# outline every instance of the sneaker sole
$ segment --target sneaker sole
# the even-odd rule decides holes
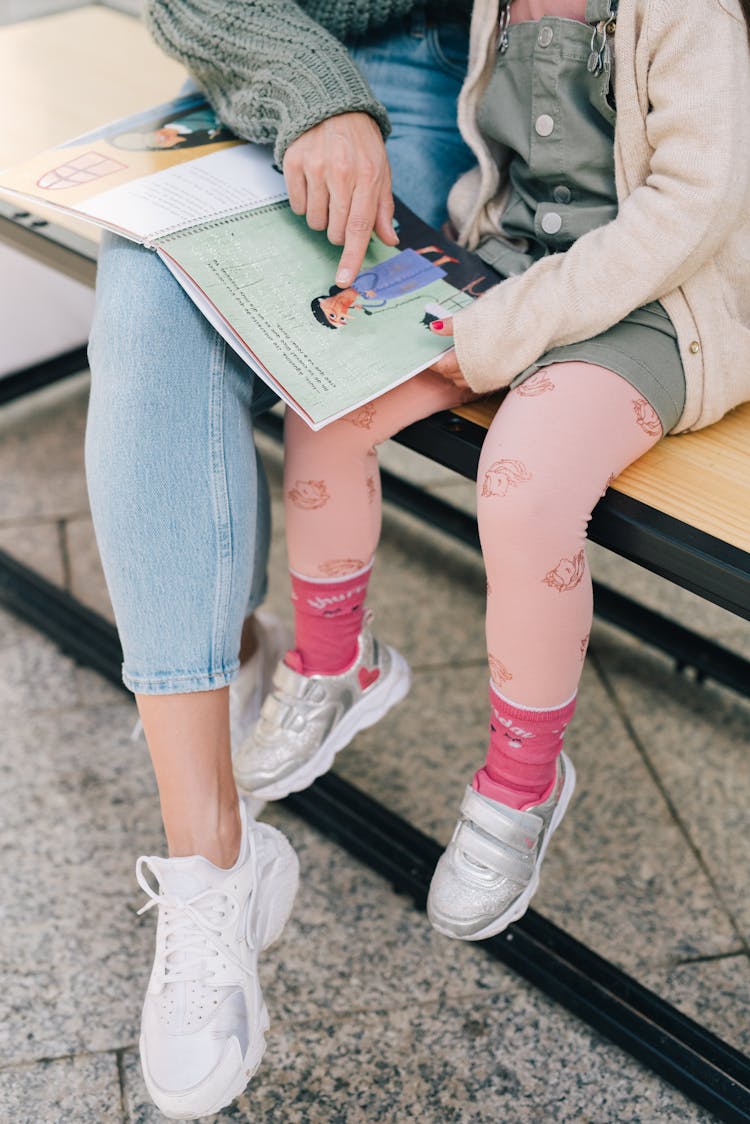
[[[461,934],[452,930],[449,925],[430,915],[429,919],[433,928],[442,935],[455,939],[466,941],[479,941],[501,933],[510,925],[520,919],[525,913],[538,887],[541,868],[550,839],[561,822],[573,793],[576,782],[576,774],[572,763],[566,758],[566,776],[561,795],[550,822],[550,826],[542,844],[538,861],[528,886],[506,911],[483,928],[472,934]]]
[[[209,1102],[187,1103],[189,1097],[195,1097],[195,1091],[167,1100],[164,1093],[152,1082],[145,1060],[145,1045],[142,1036],[139,1043],[142,1072],[146,1087],[155,1105],[164,1116],[170,1119],[193,1120],[199,1117],[214,1115],[230,1104],[241,1095],[259,1068],[266,1049],[266,1034],[270,1026],[270,1020],[265,1002],[263,1001],[258,1031],[240,1065],[233,1069],[230,1077],[220,1093],[216,1093]]]
[[[263,952],[279,939],[292,911],[299,883],[299,863],[296,853],[282,832],[267,824],[257,824],[254,830],[260,834],[264,844],[271,845],[277,853],[265,861],[264,880],[270,882],[269,893],[259,904],[260,917],[256,919],[258,931],[254,935],[258,941],[258,949]],[[179,1105],[179,1100],[196,1096],[194,1091],[168,1102],[163,1092],[151,1080],[146,1061],[145,1041],[142,1035],[139,1042],[141,1063],[144,1080],[150,1095],[162,1114],[171,1119],[193,1119],[218,1113],[242,1094],[259,1068],[266,1050],[266,1034],[271,1024],[266,1003],[262,1000],[258,1025],[243,1059],[232,1071],[221,1091],[216,1093],[208,1104]]]
[[[411,686],[411,671],[406,661],[395,649],[389,648],[392,664],[390,674],[359,700],[311,758],[296,770],[278,781],[254,788],[247,787],[240,774],[234,774],[238,786],[254,797],[265,800],[279,800],[294,792],[305,789],[331,768],[336,754],[346,747],[358,732],[375,724],[391,709],[405,698]]]

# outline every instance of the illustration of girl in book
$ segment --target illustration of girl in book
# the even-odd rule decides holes
[[[150,123],[148,127],[141,130],[128,132],[110,138],[110,143],[117,148],[133,151],[152,151],[156,150],[194,147],[233,140],[236,136],[219,121],[213,109],[206,104],[202,104],[184,113]]]
[[[383,310],[388,302],[421,289],[446,276],[445,271],[439,266],[457,260],[444,254],[438,246],[428,246],[418,250],[409,248],[359,274],[349,287],[342,289],[335,285],[331,286],[328,293],[315,298],[311,303],[311,309],[316,320],[321,324],[332,329],[338,329],[346,324],[352,311],[359,310],[368,315]],[[441,255],[434,262],[423,256],[430,253]]]
[[[194,147],[230,141],[236,139],[234,134],[219,121],[214,112],[207,104],[203,103],[182,112],[148,122],[144,128],[112,136],[98,135],[90,140],[103,139],[116,148],[129,151],[155,151],[169,149]],[[49,190],[60,190],[89,183],[125,169],[127,165],[108,155],[91,149],[45,172],[37,181],[37,186]]]

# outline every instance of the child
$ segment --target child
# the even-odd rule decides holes
[[[235,761],[237,783],[257,796],[273,799],[305,786],[329,767],[335,753],[406,694],[409,672],[400,656],[372,638],[363,604],[379,530],[380,499],[373,447],[415,419],[455,404],[465,395],[511,387],[487,435],[478,472],[478,521],[488,580],[486,629],[490,675],[490,721],[487,754],[462,799],[457,827],[432,879],[427,911],[434,926],[449,937],[474,941],[499,932],[523,914],[536,889],[543,857],[574,790],[575,772],[561,745],[572,714],[592,616],[591,583],[585,554],[586,522],[608,483],[667,434],[711,424],[750,394],[750,78],[746,0],[619,0],[570,0],[476,0],[472,21],[470,68],[458,108],[461,128],[479,163],[451,191],[451,214],[460,238],[507,278],[450,322],[433,322],[432,329],[455,340],[455,349],[433,369],[317,434],[289,414],[285,474],[288,545],[296,628],[295,648],[281,664],[257,726]]]

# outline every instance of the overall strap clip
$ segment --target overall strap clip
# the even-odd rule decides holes
[[[499,53],[503,54],[507,51],[509,44],[508,28],[510,20],[510,10],[511,0],[501,0],[500,5],[498,18],[497,41],[497,48]]]
[[[593,75],[598,75],[604,68],[609,68],[611,61],[610,39],[614,34],[616,26],[617,0],[588,0],[587,11],[587,21],[593,24],[589,57],[587,63],[587,70]]]

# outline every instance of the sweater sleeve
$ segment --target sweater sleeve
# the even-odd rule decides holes
[[[566,252],[542,258],[521,275],[505,280],[454,318],[456,355],[467,382],[479,393],[502,387],[551,348],[589,338],[617,323],[633,309],[671,293],[710,260],[730,234],[747,197],[750,167],[746,105],[749,97],[747,36],[743,25],[716,0],[700,0],[681,11],[683,0],[651,0],[646,11],[654,15],[646,29],[649,39],[648,111],[645,124],[651,158],[642,181],[621,203],[615,220],[582,236]],[[621,159],[627,167],[628,152],[620,150]]]
[[[360,110],[373,116],[386,137],[390,128],[385,108],[376,99],[340,40],[291,0],[145,0],[146,21],[158,45],[188,69],[222,120],[240,136],[256,142],[274,144],[275,159],[280,165],[288,145],[301,134],[332,115]],[[357,6],[317,4],[340,37],[355,31],[342,16],[334,22],[330,14]],[[414,0],[391,0],[408,9]]]

